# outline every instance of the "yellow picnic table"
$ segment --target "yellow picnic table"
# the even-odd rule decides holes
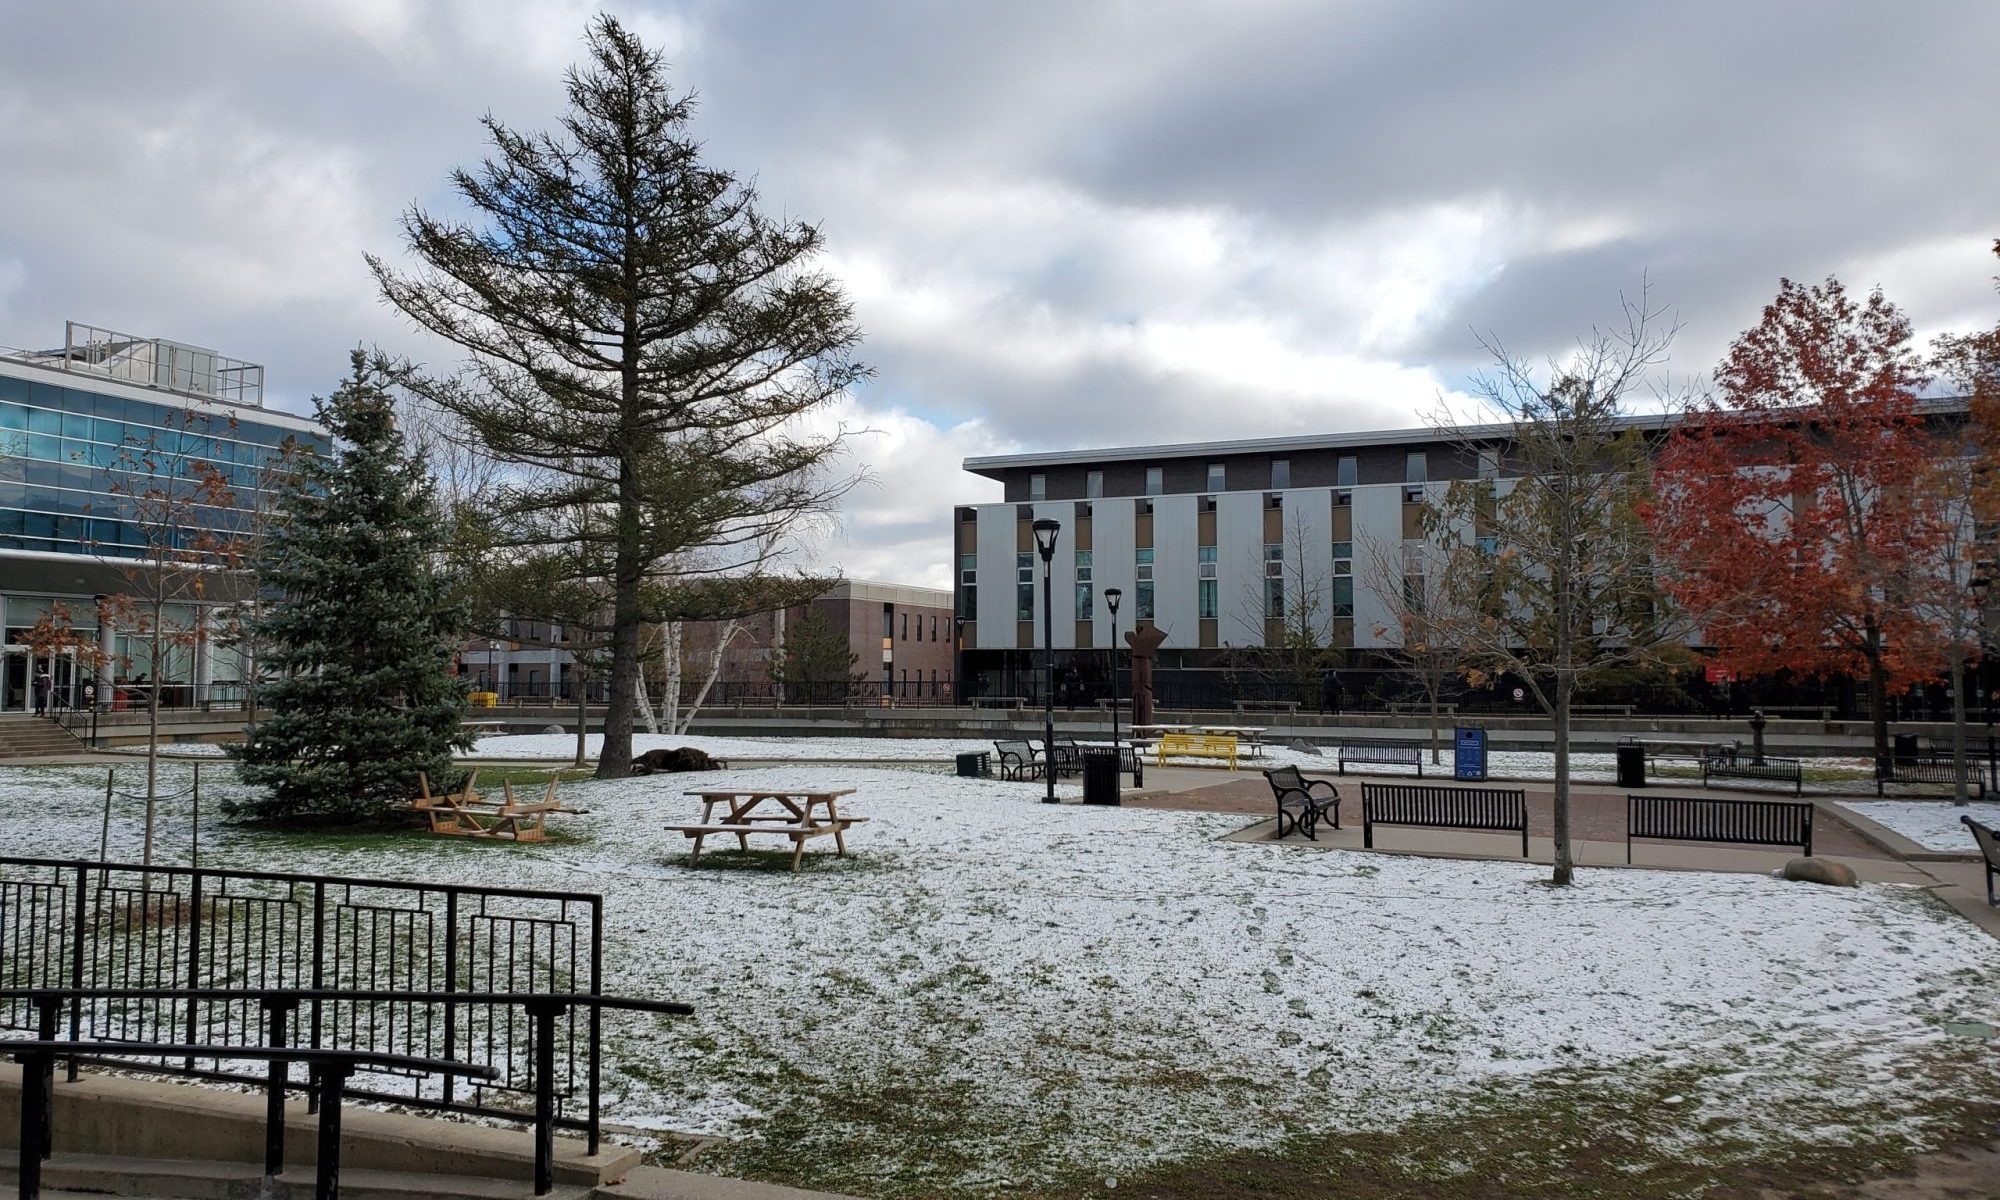
[[[747,851],[749,834],[772,834],[789,837],[793,843],[791,870],[797,871],[806,842],[813,837],[832,835],[839,855],[845,856],[844,831],[867,818],[840,815],[836,801],[853,793],[855,788],[818,790],[780,789],[742,790],[697,790],[684,793],[702,800],[705,808],[700,823],[668,826],[668,831],[679,832],[693,841],[689,864],[697,863],[707,835],[720,834],[737,836],[740,848]],[[768,803],[784,811],[759,814],[755,810]],[[726,815],[717,818],[717,807],[726,808]]]

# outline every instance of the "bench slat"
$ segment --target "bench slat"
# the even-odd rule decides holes
[[[1628,795],[1628,864],[1632,861],[1633,839],[1688,841],[1751,845],[1800,846],[1806,856],[1811,856],[1814,806],[1809,802]]]
[[[1504,832],[1520,831],[1523,857],[1530,855],[1524,790],[1450,787],[1435,785],[1382,784],[1363,783],[1363,818],[1364,848],[1373,848],[1373,825],[1378,824]]]
[[[1418,778],[1422,778],[1424,747],[1414,742],[1367,741],[1339,743],[1338,752],[1337,773],[1344,775],[1344,769],[1348,762],[1415,766]]]

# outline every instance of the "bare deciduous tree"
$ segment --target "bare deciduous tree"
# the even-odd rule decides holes
[[[1442,621],[1472,671],[1517,677],[1553,724],[1555,884],[1568,884],[1575,870],[1570,835],[1569,742],[1572,700],[1578,690],[1679,659],[1686,624],[1657,586],[1643,514],[1651,495],[1650,459],[1641,424],[1629,418],[1624,405],[1662,363],[1677,327],[1666,326],[1643,292],[1637,302],[1625,302],[1621,326],[1595,330],[1567,356],[1538,367],[1511,354],[1491,335],[1481,340],[1496,365],[1478,380],[1478,393],[1501,418],[1499,428],[1452,426],[1442,429],[1471,459],[1501,443],[1500,479],[1455,480],[1427,517],[1428,530],[1444,557]]]

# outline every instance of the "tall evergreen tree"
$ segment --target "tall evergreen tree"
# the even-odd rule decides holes
[[[560,545],[577,578],[605,588],[611,670],[599,777],[628,774],[645,626],[674,620],[747,615],[799,602],[813,594],[798,580],[769,571],[785,533],[826,509],[852,484],[835,470],[842,437],[812,419],[868,371],[852,357],[861,335],[838,284],[810,265],[824,245],[817,226],[764,216],[753,187],[705,163],[690,130],[691,100],[668,89],[662,59],[607,15],[589,28],[587,64],[568,75],[569,107],[558,134],[523,134],[487,118],[493,154],[479,169],[451,176],[471,222],[411,209],[403,225],[418,271],[404,274],[370,258],[384,296],[422,327],[471,353],[465,376],[416,385],[513,469],[491,500],[503,558]],[[726,612],[700,611],[716,594],[693,584],[724,577],[772,584],[733,587],[743,603]],[[569,516],[580,509],[596,515],[579,534]]]
[[[246,781],[267,786],[268,795],[242,803],[237,813],[257,819],[368,823],[414,792],[420,770],[438,778],[450,765],[452,750],[471,745],[462,727],[465,686],[449,670],[464,625],[462,609],[450,599],[440,566],[450,538],[422,460],[408,449],[395,424],[391,391],[395,373],[355,351],[351,376],[331,398],[318,402],[319,417],[336,441],[331,453],[305,460],[260,554],[260,582],[269,595],[258,631],[266,646],[264,664],[278,676],[263,691],[272,715],[256,726],[242,754]]]

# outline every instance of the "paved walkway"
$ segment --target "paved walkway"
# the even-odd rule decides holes
[[[1838,806],[1841,798],[1807,797],[1816,804],[1814,855],[1848,864],[1863,881],[1925,887],[1989,933],[2000,939],[2000,912],[1986,902],[1983,865],[1971,858],[1944,858]],[[1270,785],[1254,766],[1233,773],[1215,768],[1172,766],[1146,769],[1146,790],[1125,796],[1125,805],[1169,810],[1235,813],[1262,818],[1229,838],[1238,841],[1273,841],[1276,829]],[[1626,867],[1626,792],[1605,784],[1576,784],[1571,791],[1572,853],[1580,867]],[[1639,868],[1769,874],[1781,869],[1795,851],[1651,840],[1633,844],[1631,865]],[[1377,829],[1374,852],[1474,859],[1521,859],[1519,835],[1384,826]],[[1415,782],[1410,774],[1366,776],[1331,777],[1340,791],[1342,830],[1321,825],[1314,841],[1293,834],[1283,843],[1306,850],[1363,850],[1359,808],[1361,782]],[[1553,863],[1553,789],[1549,784],[1496,781],[1486,786],[1522,789],[1526,797],[1530,829],[1528,862]],[[1682,794],[1745,798],[1790,799],[1791,795],[1735,789],[1686,788]],[[1423,782],[1454,785],[1447,777]]]

